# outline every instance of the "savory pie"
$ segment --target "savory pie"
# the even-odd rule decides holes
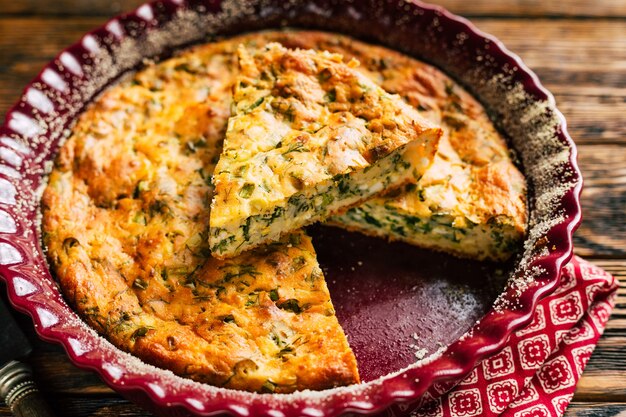
[[[223,150],[213,178],[215,189],[211,210],[209,239],[213,255],[222,258],[233,256],[264,243],[274,241],[284,234],[357,204],[372,196],[418,180],[432,161],[441,131],[422,118],[417,111],[396,95],[390,95],[354,68],[359,64],[354,60],[344,64],[341,55],[302,49],[290,50],[277,43],[271,43],[250,53],[243,45],[239,49],[240,72],[236,81],[233,99],[233,114],[228,123]]]
[[[161,63],[150,65],[109,88],[83,113],[59,153],[42,200],[43,213],[42,232],[48,258],[64,294],[82,318],[115,345],[150,363],[196,380],[220,386],[260,392],[289,392],[302,389],[321,389],[359,382],[356,360],[338,322],[310,239],[302,230],[286,234],[280,240],[223,261],[211,255],[209,240],[210,206],[214,193],[212,175],[222,150],[238,68],[237,45],[253,50],[275,41],[289,48],[324,50],[342,54],[346,63],[355,58],[362,63],[356,69],[389,92],[397,93],[427,119],[442,125],[444,133],[433,166],[413,189],[376,201],[386,209],[412,193],[423,196],[421,218],[434,220],[451,215],[454,231],[470,228],[459,219],[467,218],[484,231],[476,245],[493,248],[494,259],[503,259],[515,244],[498,245],[499,235],[487,231],[501,223],[511,224],[518,240],[522,238],[526,216],[524,179],[513,163],[502,137],[495,131],[482,107],[463,89],[433,67],[387,49],[358,42],[346,37],[328,33],[279,31],[257,33],[197,46]],[[467,256],[483,256],[456,242],[454,247],[432,246]],[[332,220],[362,230],[364,222],[349,223],[343,215]],[[366,233],[396,232],[382,223]],[[439,170],[450,173],[437,177]]]

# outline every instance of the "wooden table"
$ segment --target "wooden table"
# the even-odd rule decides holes
[[[440,0],[441,4],[458,13],[469,17],[484,31],[494,34],[531,67],[556,97],[557,103],[569,122],[569,129],[578,146],[585,185],[582,202],[585,219],[576,236],[576,252],[611,272],[626,284],[626,133],[626,0],[474,0]],[[22,89],[37,72],[64,47],[78,40],[83,33],[99,25],[122,10],[121,2],[106,0],[0,0],[0,116],[16,101]],[[95,374],[80,370],[71,365],[59,347],[37,341],[37,349],[31,360],[42,388],[59,416],[144,416],[148,414],[120,397],[103,384]],[[622,416],[626,414],[626,285],[622,286],[615,311],[581,380],[566,416]],[[141,1],[123,1],[123,9],[129,10]],[[7,406],[0,403],[0,416],[10,416]],[[32,322],[23,317],[24,328],[32,332]]]

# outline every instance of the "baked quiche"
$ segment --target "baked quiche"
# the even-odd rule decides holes
[[[42,200],[42,235],[51,267],[66,298],[84,320],[116,346],[150,363],[190,378],[223,387],[262,392],[289,392],[302,389],[321,389],[359,382],[356,362],[337,319],[309,237],[297,229],[279,240],[224,261],[212,256],[209,241],[210,206],[214,191],[212,174],[220,156],[232,103],[232,93],[239,70],[237,52],[238,44],[251,51],[275,41],[291,49],[311,49],[341,54],[345,63],[354,58],[362,64],[354,69],[390,93],[396,93],[426,119],[444,128],[434,163],[416,185],[383,199],[369,200],[353,221],[348,214],[332,217],[335,224],[466,256],[489,259],[505,259],[522,241],[526,219],[525,182],[504,142],[479,103],[462,88],[435,68],[393,51],[334,34],[304,31],[272,31],[251,34],[197,46],[161,63],[150,65],[102,93],[79,119],[59,153]],[[388,215],[395,212],[397,221],[384,223],[381,209]]]
[[[233,80],[237,70],[235,48],[242,40],[232,40],[195,48],[181,56],[147,68],[106,91],[83,113],[59,154],[43,197],[43,239],[51,265],[66,297],[86,322],[116,345],[146,361],[192,379],[219,386],[251,391],[284,393],[304,389],[323,389],[360,382],[355,359],[334,313],[329,293],[309,237],[300,230],[285,235],[281,240],[222,262],[211,256],[208,244],[210,205],[213,193],[211,178],[219,154],[229,112]]]
[[[311,50],[288,49],[277,43],[270,43],[250,52],[243,45],[239,49],[240,72],[234,89],[233,114],[229,120],[222,153],[213,177],[215,191],[211,207],[209,239],[213,256],[220,258],[231,257],[258,245],[276,240],[284,234],[360,203],[370,197],[418,180],[432,161],[441,132],[398,96],[389,94],[354,68],[359,64],[353,60],[345,64],[341,55]]]

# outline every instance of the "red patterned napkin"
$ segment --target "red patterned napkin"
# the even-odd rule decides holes
[[[460,383],[450,391],[410,415],[417,417],[461,417],[484,416],[527,417],[562,417],[574,393],[576,385],[610,316],[618,286],[617,280],[602,269],[575,256],[563,270],[560,285],[554,293],[540,302],[531,323],[511,336],[504,349],[483,361]]]

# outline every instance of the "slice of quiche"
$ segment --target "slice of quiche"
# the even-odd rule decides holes
[[[81,116],[59,154],[42,199],[43,215],[43,238],[51,266],[68,301],[87,323],[117,346],[151,364],[171,370],[176,374],[218,386],[249,391],[283,393],[306,389],[325,389],[359,382],[356,361],[335,314],[323,273],[317,262],[310,238],[299,230],[284,236],[281,240],[225,261],[210,256],[208,239],[209,207],[212,195],[211,175],[219,156],[231,100],[232,63],[236,69],[236,50],[239,39],[228,41],[196,47],[175,58],[143,69],[133,77],[107,90]]]
[[[290,50],[277,43],[271,43],[251,53],[242,46],[239,50],[240,73],[234,91],[233,114],[229,121],[222,153],[213,178],[215,193],[211,208],[210,229],[210,244],[213,255],[219,258],[231,257],[265,242],[275,241],[283,234],[351,207],[373,196],[418,180],[432,161],[441,132],[398,96],[389,94],[355,69],[359,62],[343,63],[341,55],[309,50]]]

